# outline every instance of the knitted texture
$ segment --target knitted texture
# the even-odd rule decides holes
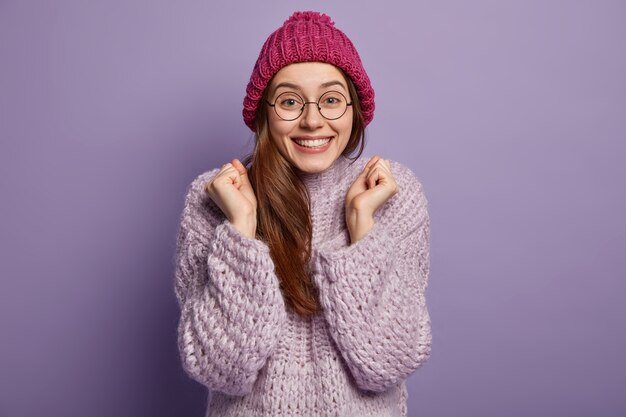
[[[368,76],[362,64],[359,54],[350,40],[344,33],[335,27],[334,23],[327,15],[316,12],[308,11],[306,12],[296,12],[284,22],[284,24],[270,35],[265,42],[254,66],[246,91],[246,95],[243,102],[243,117],[247,126],[254,131],[256,113],[265,89],[273,76],[282,68],[292,63],[305,62],[322,62],[332,64],[342,69],[351,79],[356,87],[366,127],[373,118],[374,110],[374,92]]]
[[[320,294],[321,312],[306,318],[286,308],[268,247],[264,242],[244,236],[237,231],[205,192],[203,187],[220,169],[209,170],[195,178],[187,192],[177,241],[175,283],[175,292],[181,311],[178,329],[178,346],[183,367],[188,375],[209,389],[208,417],[315,416],[407,417],[407,392],[405,380],[428,359],[431,351],[431,327],[425,297],[429,273],[429,218],[426,198],[420,182],[408,167],[391,160],[391,170],[401,190],[375,212],[375,226],[363,237],[351,245],[345,221],[345,194],[368,160],[361,158],[352,164],[341,155],[329,169],[321,173],[303,175],[311,200],[311,214],[313,225],[311,269]]]

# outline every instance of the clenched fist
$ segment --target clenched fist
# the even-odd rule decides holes
[[[374,224],[373,216],[377,209],[399,191],[399,187],[396,182],[391,172],[391,166],[389,161],[381,158],[378,156],[373,156],[368,162],[361,173],[356,179],[346,194],[345,205],[345,209],[346,221],[352,243],[358,241],[373,228]]]
[[[235,228],[245,236],[250,238],[254,238],[256,234],[257,218],[257,200],[247,174],[245,166],[237,159],[233,159],[230,163],[224,164],[214,178],[206,184],[205,189],[209,196],[220,208]]]

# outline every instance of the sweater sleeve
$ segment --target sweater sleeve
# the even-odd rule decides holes
[[[176,247],[175,292],[181,312],[178,328],[178,347],[183,367],[189,376],[212,390],[240,396],[250,393],[259,371],[264,365],[275,347],[282,326],[286,317],[285,307],[268,246],[261,241],[244,236],[230,223],[204,190],[204,186],[219,170],[215,170],[200,176],[194,180],[186,196]]]
[[[322,247],[314,251],[314,277],[320,292],[320,300],[330,332],[359,388],[372,391],[381,392],[404,380],[428,359],[431,351],[431,327],[425,297],[429,273],[429,218],[426,198],[420,182],[406,166],[393,162],[394,175],[401,189],[375,213],[375,225],[365,236],[353,244],[337,248]]]

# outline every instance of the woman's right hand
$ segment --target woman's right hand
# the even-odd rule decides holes
[[[244,235],[250,238],[254,238],[256,234],[257,218],[256,219],[257,207],[257,201],[253,189],[249,180],[245,166],[237,159],[233,159],[230,163],[224,164],[214,178],[206,184],[205,189],[209,196],[220,208],[236,229]]]

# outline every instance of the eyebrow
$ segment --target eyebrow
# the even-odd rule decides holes
[[[295,89],[301,91],[301,89],[298,85],[291,83],[287,82],[283,82],[281,83],[280,83],[274,87],[274,92],[278,90],[279,88],[284,87]],[[345,85],[341,82],[337,80],[334,80],[327,82],[320,85],[321,88],[327,88],[331,86],[338,85],[342,87],[346,92],[348,90],[347,89]]]

